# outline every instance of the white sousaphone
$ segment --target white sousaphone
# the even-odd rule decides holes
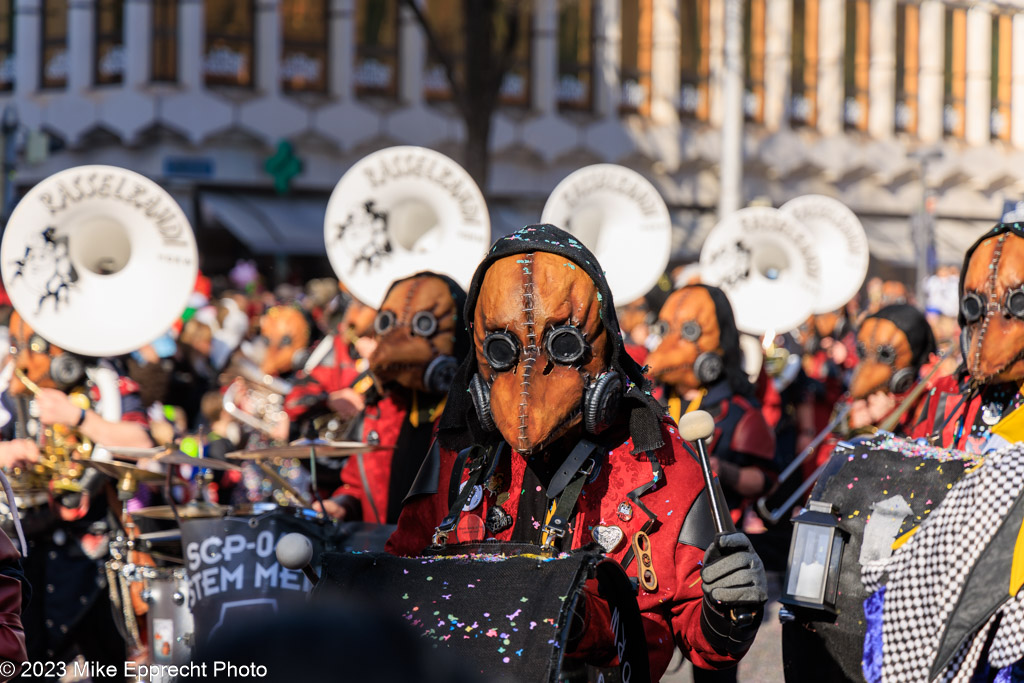
[[[482,193],[468,173],[450,158],[432,150],[411,145],[384,149],[366,156],[351,167],[336,185],[327,206],[324,229],[326,249],[334,272],[358,300],[378,309],[390,284],[397,280],[427,269],[447,275],[467,289],[475,270],[491,242],[490,219]]]
[[[193,290],[198,269],[198,256],[193,230],[178,203],[154,181],[134,172],[114,166],[88,165],[63,170],[42,180],[27,193],[13,211],[0,243],[0,266],[4,286],[17,312],[42,338],[74,354],[96,357],[113,356],[132,352],[160,337],[182,313]]]
[[[869,264],[869,246],[864,227],[853,211],[840,201],[823,195],[805,195],[791,200],[782,205],[779,210],[797,219],[811,231],[821,264],[827,264],[827,277],[822,277],[813,309],[814,314],[826,313],[840,308],[852,299],[860,289],[866,277]]]
[[[732,305],[737,327],[742,332],[759,336],[771,331],[783,333],[795,328],[812,314],[822,278],[822,262],[812,233],[805,225],[789,215],[771,207],[749,207],[734,212],[718,223],[706,237],[700,256],[702,282],[724,289]]]
[[[669,261],[671,245],[671,221],[668,208],[657,189],[642,175],[628,168],[613,164],[596,164],[579,169],[562,180],[551,193],[542,211],[542,222],[557,226],[572,234],[591,250],[607,273],[608,284],[618,306],[623,306],[645,295],[657,283]]]

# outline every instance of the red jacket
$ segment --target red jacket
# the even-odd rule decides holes
[[[358,357],[354,358],[349,343],[339,334],[335,334],[333,344],[333,352],[319,365],[313,368],[309,372],[301,371],[296,375],[292,390],[286,398],[284,408],[290,420],[295,421],[305,415],[311,407],[326,400],[326,395],[332,392],[351,387],[364,370]]]
[[[983,397],[991,390],[987,386],[983,391],[967,396],[967,387],[959,382],[956,375],[947,375],[936,380],[931,391],[920,401],[920,408],[910,432],[911,438],[929,438],[940,435],[933,445],[979,453],[983,450],[987,437],[987,433],[982,435],[974,434],[972,428],[977,420],[979,410],[983,403]]]
[[[717,653],[706,641],[699,623],[703,596],[700,575],[705,549],[679,541],[689,513],[694,504],[707,505],[706,497],[697,498],[703,490],[701,470],[693,453],[684,445],[674,425],[666,418],[661,425],[665,444],[656,454],[664,472],[656,487],[638,499],[657,516],[658,522],[649,533],[658,588],[652,594],[641,587],[638,598],[647,636],[653,681],[662,678],[677,644],[696,666],[719,669],[736,661],[733,657]],[[628,502],[627,494],[653,479],[652,467],[644,455],[631,456],[632,442],[628,441],[609,452],[593,480],[585,485],[570,526],[572,550],[593,542],[592,530],[599,525],[620,527],[625,538],[609,557],[621,562],[634,535],[647,521],[646,513],[631,503],[632,515],[628,522],[616,514],[620,503]],[[388,541],[387,550],[396,555],[417,556],[431,543],[434,529],[449,512],[449,481],[457,454],[442,448],[436,492],[410,499],[401,512],[397,529]],[[524,491],[525,458],[514,452],[509,463],[509,498],[502,506],[515,520],[521,495],[544,496],[543,492]],[[589,643],[591,634],[610,632],[607,609],[591,608],[588,600],[588,631],[583,640]],[[496,496],[488,491],[474,510],[460,512],[461,519],[472,513],[486,520],[488,510],[496,504]],[[512,537],[512,527],[498,533],[496,539],[508,542]],[[628,575],[637,575],[636,559],[627,568]],[[461,480],[469,479],[464,471]]]
[[[348,495],[358,500],[362,513],[362,521],[384,523],[388,507],[388,497],[392,463],[399,434],[408,414],[405,402],[390,395],[375,404],[367,405],[363,414],[362,440],[367,443],[376,443],[389,447],[350,457],[341,470],[341,485],[332,495]],[[364,472],[369,491],[363,484]]]

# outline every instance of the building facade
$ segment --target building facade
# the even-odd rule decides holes
[[[21,123],[16,183],[22,190],[56,170],[83,163],[109,163],[131,168],[159,180],[178,198],[201,233],[226,250],[237,240],[256,253],[322,254],[322,219],[328,193],[348,167],[370,151],[396,144],[427,145],[459,159],[465,135],[444,74],[411,10],[398,0],[0,0],[0,109],[12,108]],[[1024,199],[1024,1],[958,3],[941,0],[744,0],[744,199],[778,204],[805,193],[831,194],[861,215],[877,260],[904,267],[913,261],[909,218],[927,204],[937,218],[938,258],[956,263],[969,243],[1000,216],[1004,201]],[[492,170],[487,195],[497,233],[537,220],[547,194],[569,172],[589,163],[618,162],[642,172],[660,188],[676,222],[675,258],[693,257],[716,218],[721,137],[726,0],[524,0],[513,65],[506,76],[491,138]],[[461,47],[460,0],[419,0],[441,45],[456,55]],[[275,191],[275,180],[291,188],[287,197]]]

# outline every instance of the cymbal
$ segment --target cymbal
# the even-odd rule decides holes
[[[320,458],[327,458],[342,457],[388,448],[359,442],[319,442],[300,441],[284,446],[252,450],[229,452],[226,457],[233,460],[256,460],[276,458],[286,458],[309,459],[311,448],[315,448],[316,456]]]
[[[160,446],[144,448],[136,447],[105,446],[101,444],[95,444],[96,448],[101,448],[107,451],[113,455],[133,459],[151,458],[168,451],[167,447]]]
[[[239,470],[241,467],[235,464],[213,458],[203,457],[205,458],[192,457],[180,451],[175,450],[165,454],[154,457],[153,461],[160,464],[173,465],[186,465],[199,468],[199,467],[225,471],[230,470]]]
[[[98,470],[102,473],[118,480],[124,477],[132,477],[136,482],[155,483],[165,482],[167,474],[160,472],[153,472],[128,463],[85,459],[81,459],[82,464]],[[173,477],[172,482],[177,483],[182,483],[181,478]]]
[[[178,516],[183,519],[214,518],[224,516],[229,509],[223,506],[206,503],[190,503],[176,506]],[[174,514],[170,505],[162,505],[143,508],[130,513],[134,517],[158,520],[174,520]]]

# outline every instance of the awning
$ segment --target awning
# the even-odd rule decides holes
[[[278,197],[247,193],[206,191],[200,194],[200,210],[204,222],[217,222],[229,231],[255,254],[325,255],[324,220],[328,197]]]

